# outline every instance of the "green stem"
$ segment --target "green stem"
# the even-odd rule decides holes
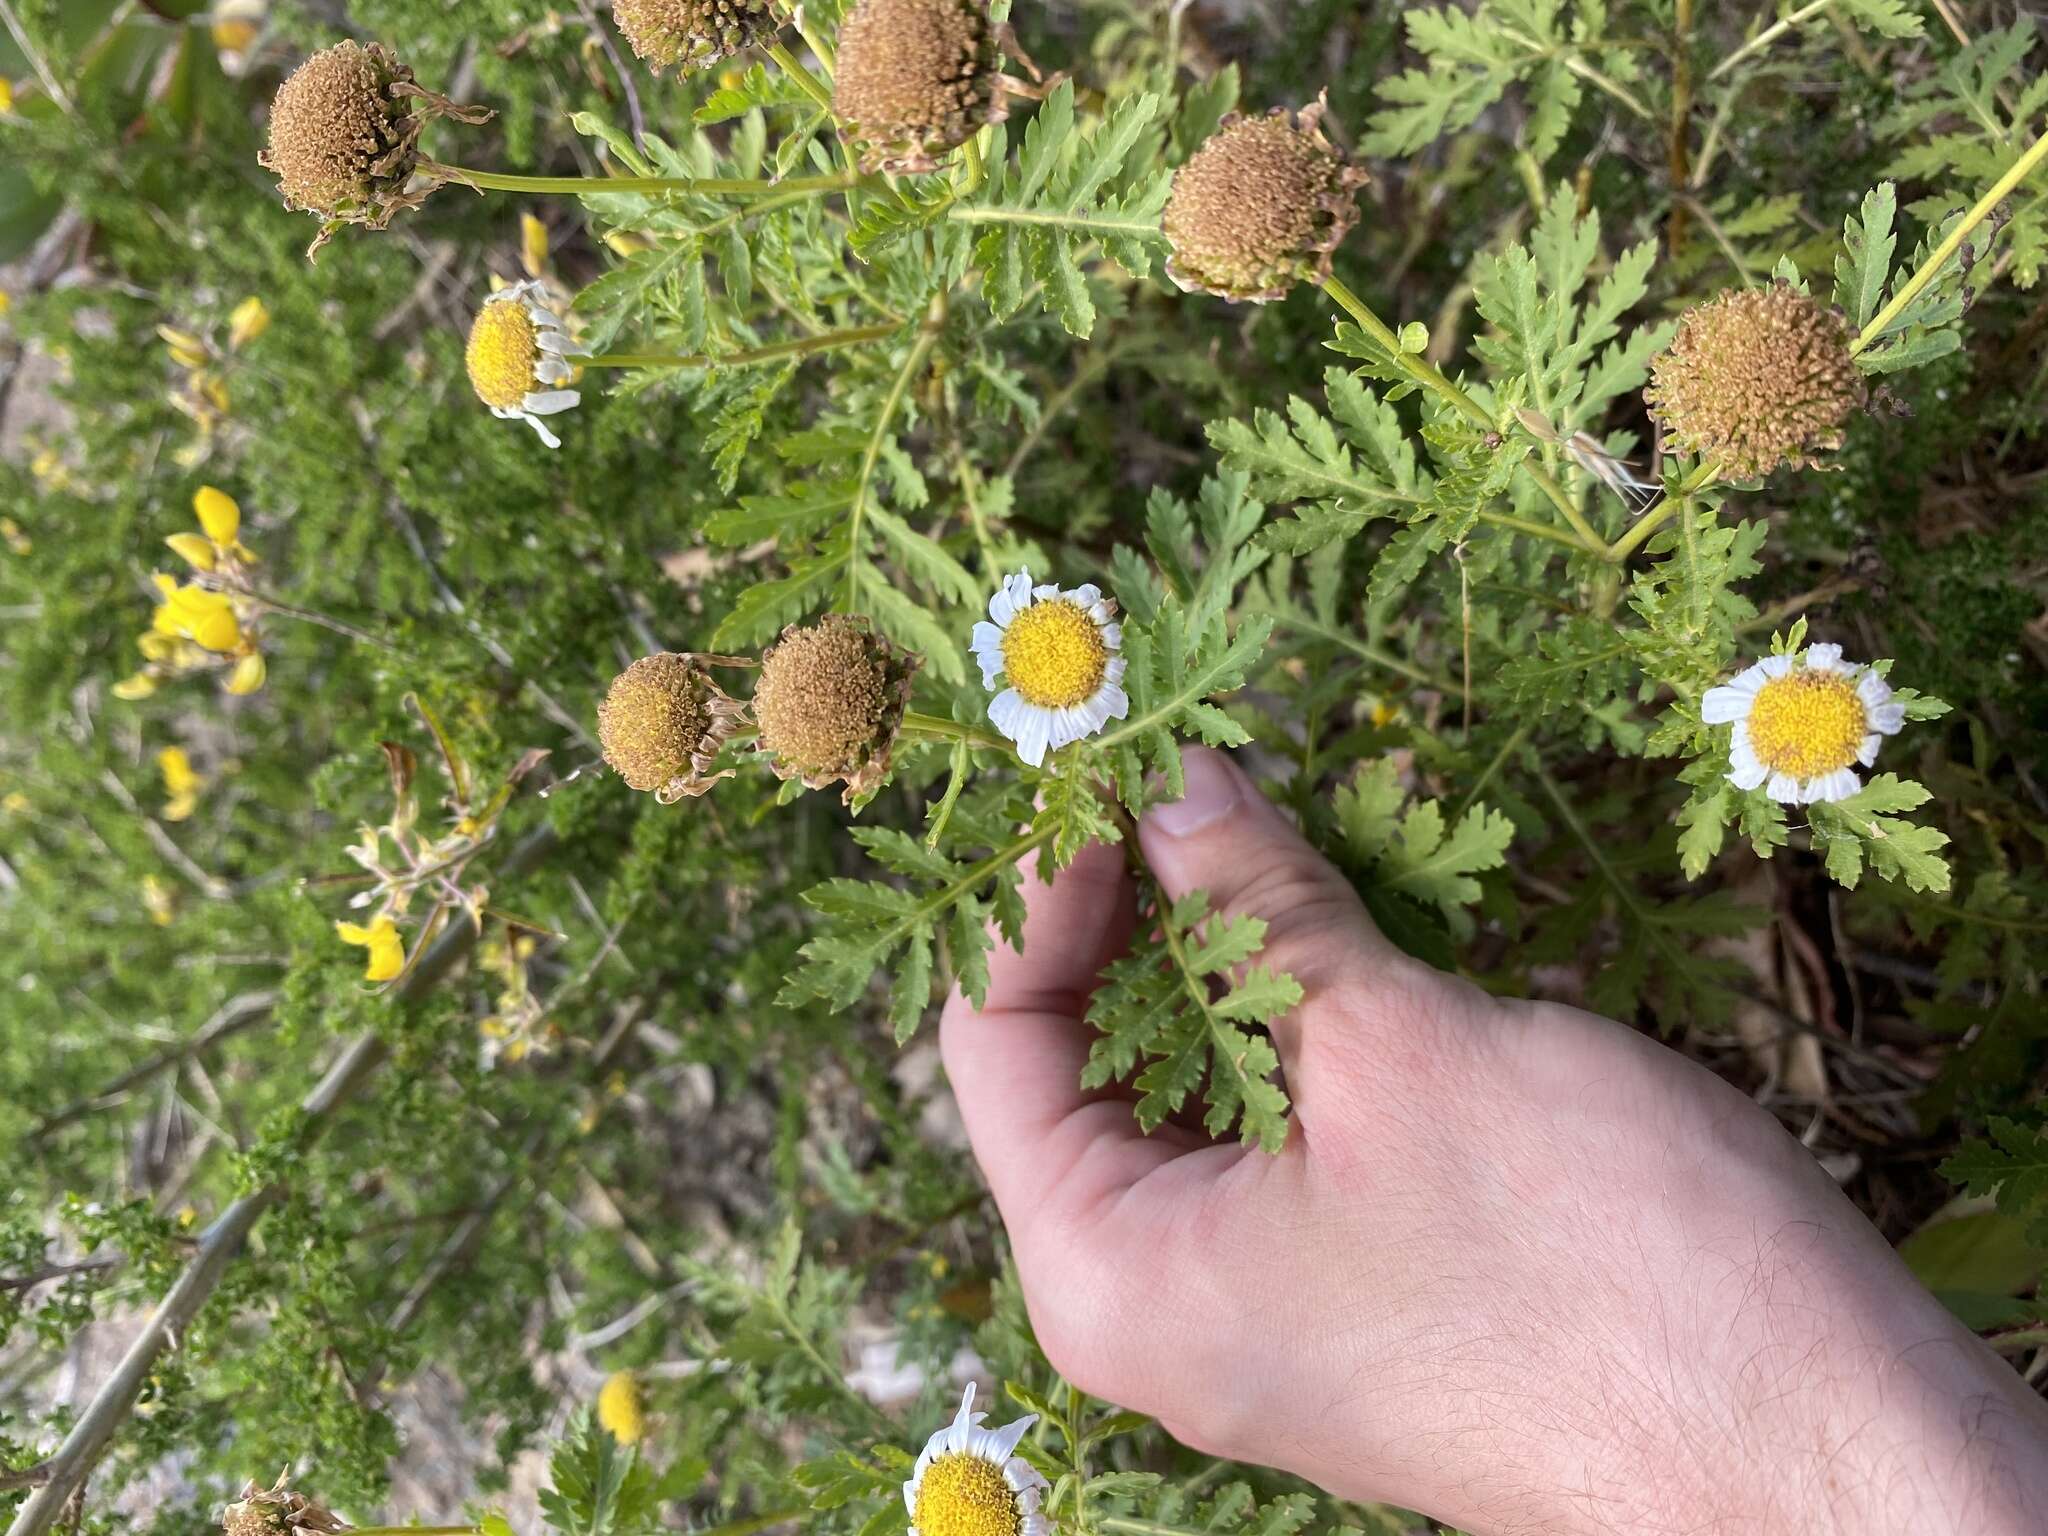
[[[833,107],[832,92],[795,57],[784,44],[778,41],[768,46],[767,54],[813,102],[829,114]]]
[[[1384,348],[1396,365],[1418,385],[1433,392],[1474,423],[1489,432],[1498,431],[1497,425],[1480,404],[1424,359],[1403,349],[1398,338],[1348,286],[1332,275],[1322,280],[1320,286],[1360,327]],[[1567,541],[1586,553],[1604,557],[1606,542],[1591,528],[1563,486],[1538,463],[1525,459],[1520,467],[1540,487],[1578,537]]]
[[[1456,691],[1456,685],[1447,679],[1436,676],[1414,664],[1339,630],[1321,624],[1299,614],[1277,613],[1271,615],[1277,627],[1292,630],[1339,646],[1368,663],[1401,676],[1419,685],[1449,694]]]
[[[437,1526],[415,1525],[388,1525],[390,1526],[349,1527],[349,1536],[481,1536],[482,1527],[467,1525],[445,1525]]]
[[[864,454],[849,513],[847,543],[846,611],[858,611],[859,572],[861,566],[860,537],[873,478],[883,446],[888,440],[893,419],[912,381],[937,342],[946,315],[947,293],[941,292],[932,299],[924,326],[885,398]]]
[[[1769,45],[1786,32],[1832,5],[1835,0],[1810,0],[1809,4],[1780,18],[1725,58],[1708,73],[1706,79],[1710,82],[1719,78],[1740,63]]]
[[[880,323],[836,330],[719,355],[709,354],[651,353],[605,354],[573,359],[585,368],[706,368],[740,366],[789,357],[796,357],[889,338],[902,328],[894,323]]]
[[[1640,118],[1654,120],[1655,115],[1630,91],[1568,48],[1553,48],[1510,28],[1501,28],[1501,35],[1536,55],[1561,62],[1567,70],[1594,85]]]
[[[752,1536],[756,1533],[779,1525],[801,1523],[813,1515],[813,1509],[807,1506],[796,1506],[771,1511],[722,1524],[698,1529],[692,1536]]]
[[[974,747],[992,750],[1014,755],[1014,746],[1008,739],[993,731],[917,712],[906,712],[900,723],[900,734],[906,738],[962,742]]]
[[[845,176],[835,174],[777,180],[746,178],[532,176],[459,167],[421,158],[418,168],[429,175],[480,190],[587,195],[613,193],[684,193],[702,195],[765,195],[799,191],[831,191],[851,184]]]
[[[1966,236],[1988,217],[2002,200],[2048,156],[2048,134],[2043,134],[1968,211],[1954,229],[1897,292],[1891,301],[1864,327],[1850,348],[1852,355],[1860,353],[1882,337],[1893,322],[1934,279],[1959,248]]]

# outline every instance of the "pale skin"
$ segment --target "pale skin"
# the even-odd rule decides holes
[[[1136,919],[1122,850],[1090,847],[1049,886],[1028,879],[1025,955],[998,946],[984,1008],[950,998],[941,1029],[946,1068],[1013,1245],[1034,1327],[1053,1366],[1089,1394],[1148,1413],[1197,1451],[1287,1469],[1343,1498],[1399,1504],[1471,1532],[2011,1535],[2048,1531],[2048,1407],[1936,1302],[1803,1148],[1747,1097],[1670,1049],[1619,1025],[1567,1006],[1502,1000],[1404,957],[1376,931],[1351,888],[1223,753],[1187,752],[1188,796],[1141,821],[1142,853],[1169,894],[1205,889],[1216,907],[1270,922],[1263,961],[1296,976],[1306,1000],[1273,1031],[1296,1111],[1286,1147],[1274,1156],[1169,1125],[1142,1136],[1125,1100],[1077,1088],[1093,1032],[1082,1017],[1098,969],[1124,950]]]

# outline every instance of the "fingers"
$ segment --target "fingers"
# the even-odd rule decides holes
[[[1140,823],[1140,840],[1148,864],[1169,898],[1202,889],[1217,914],[1254,916],[1267,922],[1264,946],[1253,962],[1290,975],[1304,988],[1304,1003],[1270,1026],[1291,1093],[1305,1125],[1314,1118],[1319,1074],[1314,1069],[1340,1052],[1350,1058],[1371,1050],[1369,1025],[1378,999],[1411,967],[1377,930],[1347,879],[1304,839],[1282,812],[1272,805],[1228,755],[1212,749],[1190,746],[1183,752],[1186,792],[1179,801],[1155,808]],[[1304,1058],[1305,1031],[1316,1030],[1319,1050]]]
[[[1358,972],[1361,963],[1397,953],[1375,929],[1347,879],[1302,837],[1285,815],[1273,806],[1227,754],[1205,747],[1187,747],[1182,755],[1187,789],[1180,800],[1153,809],[1140,824],[1141,844],[1148,864],[1168,896],[1177,898],[1193,890],[1206,890],[1213,911],[1259,917],[1268,923],[1262,962],[1289,972],[1307,988]]]
[[[978,1011],[956,990],[948,999],[941,1019],[941,1053],[978,1160],[1011,1233],[1022,1245],[1027,1228],[1050,1213],[1089,1209],[1177,1153],[1179,1140],[1142,1138],[1127,1103],[1085,1093],[1079,1083],[1094,1033],[1084,1016],[1100,969],[1126,949],[1134,919],[1133,898],[1122,849],[1097,844],[1084,850],[1049,886],[1026,873],[1023,954],[997,938],[984,1005]]]

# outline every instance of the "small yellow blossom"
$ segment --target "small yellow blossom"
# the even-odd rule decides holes
[[[24,558],[34,550],[33,542],[13,518],[0,516],[0,541],[4,541],[11,553]]]
[[[232,668],[225,689],[230,695],[243,696],[259,691],[264,685],[267,675],[267,665],[261,652],[252,650],[239,657]]]
[[[162,814],[164,820],[176,822],[188,819],[196,808],[205,780],[193,767],[187,753],[179,746],[169,746],[158,752],[157,761],[164,783],[166,801]]]
[[[0,112],[11,112],[13,108],[14,93],[11,81],[4,77],[0,77]],[[4,312],[5,304],[0,302],[0,312]],[[4,293],[0,293],[0,300],[6,299]]]
[[[199,523],[208,538],[222,547],[232,547],[238,539],[241,514],[237,501],[217,488],[209,485],[200,487],[194,494],[193,507]]]
[[[542,278],[547,271],[549,256],[549,237],[546,224],[529,212],[522,212],[520,218],[521,240],[521,263],[530,278]]]
[[[32,803],[26,795],[19,791],[10,791],[4,797],[0,797],[0,811],[4,811],[11,816],[23,815],[32,808]]]
[[[12,296],[4,289],[0,289],[0,316],[4,316],[12,306]],[[4,94],[8,88],[4,79],[0,79],[0,94]],[[0,100],[0,110],[5,110],[4,100]]]
[[[597,1405],[597,1415],[600,1423],[620,1445],[634,1445],[644,1437],[645,1421],[638,1382],[632,1372],[623,1370],[609,1376],[600,1390]]]
[[[173,361],[188,370],[204,367],[212,358],[211,350],[203,339],[195,334],[165,325],[159,324],[156,328],[158,336],[165,342]]]
[[[261,298],[252,295],[239,303],[230,315],[229,350],[238,350],[261,336],[270,326],[270,313]]]
[[[217,560],[214,543],[200,535],[189,533],[179,533],[167,537],[165,542],[169,547],[195,569],[202,572],[211,572],[216,568]]]
[[[193,584],[180,585],[171,578],[160,574],[153,578],[163,598],[152,619],[155,632],[169,637],[189,639],[206,650],[222,655],[237,650],[242,633],[228,596]]]
[[[368,927],[345,921],[336,922],[336,933],[347,944],[366,948],[368,953],[364,979],[371,982],[386,982],[399,975],[405,964],[404,940],[391,917],[379,914]]]
[[[210,37],[217,51],[231,55],[245,54],[258,39],[267,6],[263,0],[220,0],[212,9],[210,20]]]
[[[145,875],[141,883],[141,894],[144,907],[155,926],[167,926],[173,921],[175,914],[175,897],[173,892],[164,882],[154,875]]]
[[[158,681],[156,676],[145,668],[112,685],[111,692],[115,698],[128,702],[133,702],[150,697],[157,691]]]

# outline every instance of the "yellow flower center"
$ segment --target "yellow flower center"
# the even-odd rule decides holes
[[[486,303],[476,317],[467,345],[466,366],[475,392],[486,405],[500,409],[516,408],[534,388],[540,353],[537,328],[521,302],[500,300]]]
[[[1017,1536],[1023,1523],[1014,1491],[1009,1486],[999,1466],[984,1457],[956,1452],[939,1456],[929,1465],[919,1483],[912,1520],[921,1536]]]
[[[1807,781],[1853,764],[1868,728],[1866,710],[1852,679],[1828,670],[1802,667],[1764,683],[1753,702],[1747,723],[1752,749],[1767,769]]]
[[[1090,697],[1104,679],[1109,652],[1096,623],[1078,603],[1062,598],[1039,602],[1019,612],[1004,631],[1002,644],[1004,668],[1010,683],[1027,702],[1043,708],[1073,707]]]

